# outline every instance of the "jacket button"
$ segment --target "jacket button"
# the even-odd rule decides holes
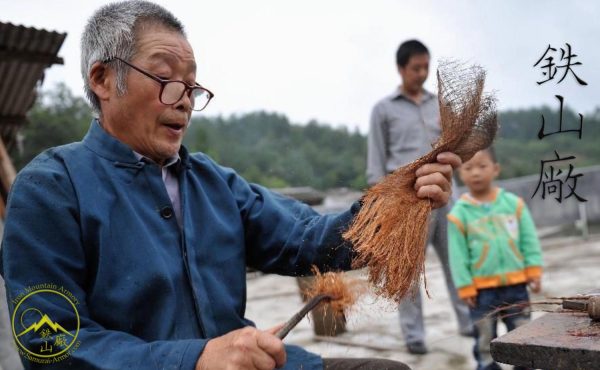
[[[172,207],[168,206],[164,206],[160,211],[161,217],[163,217],[165,219],[170,219],[173,215],[173,211]]]

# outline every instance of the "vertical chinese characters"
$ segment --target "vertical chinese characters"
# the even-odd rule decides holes
[[[587,200],[576,193],[577,180],[583,174],[573,174],[573,165],[569,163],[568,171],[560,168],[561,163],[576,159],[576,156],[561,157],[555,149],[554,153],[556,158],[548,160],[541,160],[540,177],[532,198],[539,192],[544,200],[547,195],[552,197],[561,204],[563,200],[573,196],[580,202],[586,202]],[[540,85],[554,79],[559,69],[563,70],[562,78],[556,82],[561,83],[566,77],[570,73],[579,85],[587,86],[587,82],[581,79],[575,72],[573,68],[581,65],[582,63],[574,59],[578,56],[572,52],[570,43],[566,43],[566,49],[560,48],[560,65],[555,62],[554,54],[558,51],[549,44],[542,56],[538,59],[534,66],[542,69],[542,75],[546,78],[536,83]],[[582,137],[584,116],[579,112],[579,127],[575,129],[565,129],[563,126],[563,110],[564,98],[560,95],[555,95],[560,104],[558,123],[558,130],[549,132],[546,131],[546,119],[542,113],[542,123],[537,136],[540,141],[550,135],[574,132],[577,133],[579,141]]]

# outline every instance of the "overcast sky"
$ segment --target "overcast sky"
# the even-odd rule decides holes
[[[212,90],[217,96],[204,113],[208,115],[239,113],[262,109],[286,114],[294,123],[305,123],[312,119],[367,132],[370,110],[375,102],[392,91],[400,83],[395,64],[395,51],[401,41],[417,37],[431,49],[433,72],[440,58],[454,58],[480,64],[488,71],[487,89],[496,91],[500,109],[531,107],[545,104],[558,108],[555,94],[563,95],[566,104],[584,115],[600,105],[600,49],[597,44],[600,30],[600,2],[592,0],[584,1],[497,1],[305,0],[166,0],[157,2],[165,6],[184,22],[198,62],[198,81]],[[63,81],[78,95],[82,95],[82,84],[79,69],[79,39],[86,20],[105,1],[91,0],[82,1],[0,0],[0,21],[69,33],[59,54],[65,59],[65,65],[56,65],[48,69],[44,89]],[[570,74],[561,84],[555,84],[562,72],[558,72],[554,80],[539,86],[535,83],[543,79],[542,70],[533,66],[549,45],[556,48],[555,60],[560,66],[560,47],[565,48],[568,42],[577,56],[573,61],[583,63],[572,70],[589,85],[581,87]],[[432,72],[425,88],[436,91],[436,83]]]

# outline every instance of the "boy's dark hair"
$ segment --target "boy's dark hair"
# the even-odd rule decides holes
[[[424,44],[417,40],[414,39],[403,42],[399,47],[396,53],[396,61],[397,65],[401,67],[405,67],[409,60],[411,56],[425,54],[429,54],[429,50],[427,48]]]
[[[498,163],[496,153],[494,148],[491,144],[490,146],[482,150],[488,153],[493,163]]]

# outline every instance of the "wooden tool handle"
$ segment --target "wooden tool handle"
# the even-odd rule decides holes
[[[284,339],[287,334],[302,320],[305,315],[313,309],[320,303],[325,300],[331,300],[332,296],[328,294],[322,294],[314,297],[298,312],[289,320],[286,323],[276,334],[277,338]]]

